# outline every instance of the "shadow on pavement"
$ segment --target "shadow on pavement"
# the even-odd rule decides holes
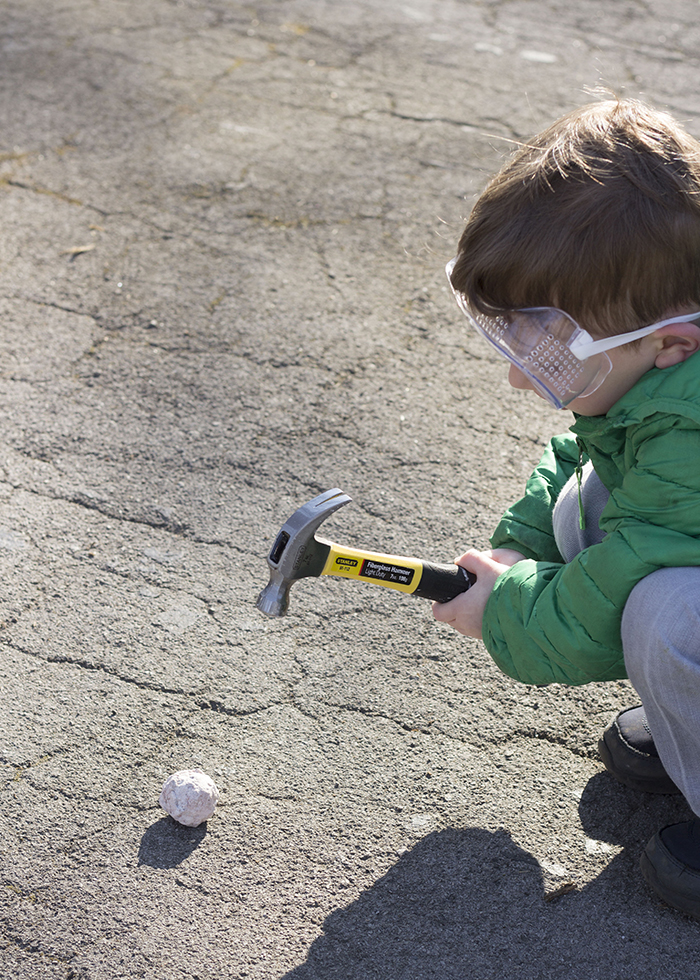
[[[589,839],[622,847],[639,855],[652,835],[663,826],[691,818],[693,814],[682,795],[661,795],[645,793],[627,788],[618,782],[606,772],[599,772],[588,781],[579,803],[579,815],[584,832]]]
[[[637,869],[639,854],[658,827],[687,818],[689,811],[682,797],[654,797],[621,787],[606,773],[591,778],[578,807],[586,834],[580,846],[591,845],[591,861],[604,867],[586,886],[557,895],[556,881],[546,883],[537,858],[515,844],[506,830],[448,829],[424,837],[352,905],[332,913],[323,923],[323,934],[311,945],[306,961],[285,975],[282,980],[498,980],[505,976],[526,980],[548,980],[553,977],[632,977],[637,967],[649,968],[650,942],[656,955],[664,957],[663,943],[647,930],[662,917],[667,944],[687,942],[689,919],[662,906],[647,889]],[[611,963],[617,963],[624,973],[609,973]]]
[[[533,856],[514,844],[506,831],[491,832],[472,828],[444,830],[427,836],[401,858],[388,873],[347,908],[333,912],[324,922],[324,934],[312,944],[306,962],[287,974],[283,980],[311,980],[315,978],[353,980],[415,978],[488,977],[497,966],[503,979],[504,940],[511,968],[527,962],[530,954],[532,935],[518,920],[526,906],[541,908],[543,889],[540,866]]]
[[[167,815],[148,828],[141,840],[138,855],[138,866],[147,865],[154,868],[163,869],[176,867],[189,857],[206,836],[206,822],[195,828],[185,827]]]

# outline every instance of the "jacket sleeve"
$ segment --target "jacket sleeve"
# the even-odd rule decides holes
[[[556,500],[567,481],[573,474],[579,461],[579,451],[574,435],[567,433],[553,438],[547,446],[539,463],[526,484],[525,495],[505,513],[491,537],[492,547],[510,547],[535,560],[546,560],[562,563],[563,559],[556,546],[552,526],[552,513]]]
[[[700,435],[697,424],[676,416],[663,425],[642,422],[629,431],[626,449],[630,465],[620,487],[613,492],[600,520],[606,536],[602,542],[583,550],[568,564],[530,560],[518,563],[498,578],[485,610],[483,637],[490,654],[504,672],[525,683],[544,684],[555,682],[578,684],[626,677],[620,632],[621,616],[634,584],[661,567],[700,566],[700,466],[695,465],[700,447]]]

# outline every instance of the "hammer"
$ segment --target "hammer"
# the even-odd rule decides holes
[[[474,575],[458,565],[439,565],[411,558],[346,548],[315,536],[316,530],[329,515],[351,501],[351,497],[336,487],[319,495],[297,509],[282,527],[267,558],[271,579],[258,597],[256,607],[271,618],[286,615],[289,602],[289,591],[294,582],[302,578],[329,575],[373,583],[392,589],[443,603],[466,591],[475,581]]]

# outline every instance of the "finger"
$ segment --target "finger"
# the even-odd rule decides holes
[[[495,565],[489,553],[471,549],[461,556],[455,559],[455,563],[475,575],[477,579],[486,571],[493,569]]]
[[[459,564],[466,560],[467,561],[471,560],[472,557],[475,557],[482,553],[476,549],[472,548],[466,551],[462,554],[458,556],[454,559],[454,564]]]
[[[455,617],[453,611],[447,608],[455,601],[451,600],[446,603],[433,602],[432,609],[434,617],[437,621],[449,624],[454,621]]]
[[[454,622],[459,616],[461,605],[468,594],[465,592],[446,602],[442,603],[437,601],[432,604],[433,615],[438,621],[450,624]]]

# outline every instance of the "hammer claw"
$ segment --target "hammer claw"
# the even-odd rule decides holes
[[[279,566],[283,558],[290,553],[290,542],[301,550],[301,556],[295,553],[292,567],[298,568],[300,559],[309,542],[313,541],[313,535],[323,521],[332,513],[351,501],[351,497],[335,487],[319,495],[297,509],[291,517],[286,521],[277,537],[268,557],[269,566]]]
[[[270,570],[270,581],[260,594],[256,604],[259,610],[268,616],[281,616],[286,613],[289,600],[289,591],[293,582],[304,577],[321,575],[330,546],[315,539],[315,532],[323,521],[332,513],[351,501],[351,497],[337,487],[322,493],[297,509],[285,523],[276,538],[267,559]]]

